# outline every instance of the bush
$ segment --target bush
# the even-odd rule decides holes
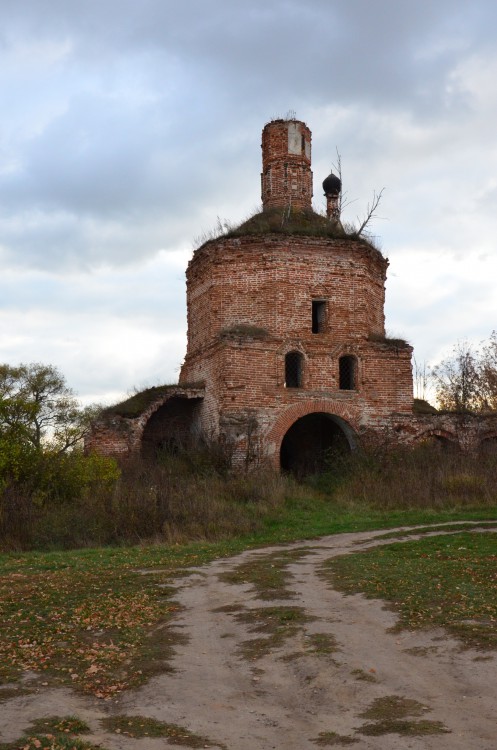
[[[21,472],[4,477],[0,493],[0,545],[5,549],[20,549],[51,546],[73,546],[76,540],[89,538],[89,533],[99,515],[95,507],[111,497],[120,472],[118,465],[113,459],[100,456],[85,456],[77,450],[67,453],[32,453],[29,463],[24,461]]]
[[[0,489],[0,547],[7,550],[64,548],[154,542],[177,543],[196,540],[219,540],[258,532],[270,520],[296,509],[301,513],[312,512],[316,502],[328,520],[336,511],[360,509],[362,515],[375,511],[431,509],[452,509],[495,505],[497,493],[494,481],[497,468],[497,455],[493,453],[470,456],[429,444],[399,449],[381,445],[352,453],[330,452],[327,472],[306,479],[304,486],[265,467],[246,474],[234,474],[227,469],[221,446],[214,443],[149,460],[140,458],[127,461],[120,469],[112,459],[78,453],[39,456],[28,475],[12,479]]]

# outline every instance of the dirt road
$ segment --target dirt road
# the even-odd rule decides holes
[[[205,739],[200,745],[235,750],[311,750],[317,747],[354,745],[357,750],[396,750],[401,747],[416,750],[497,750],[497,662],[495,654],[464,650],[443,631],[389,632],[397,617],[379,602],[358,595],[343,597],[319,573],[321,564],[333,556],[372,546],[380,532],[336,535],[309,542],[252,551],[202,567],[176,582],[176,598],[184,606],[174,625],[185,637],[185,644],[177,647],[172,665],[176,671],[155,677],[147,684],[108,703],[78,696],[66,690],[49,690],[11,700],[0,705],[0,740],[14,741],[31,718],[54,714],[75,714],[88,721],[93,733],[83,738],[113,750],[129,749],[154,750],[171,746],[168,739],[134,739],[102,729],[100,718],[114,714],[145,716],[184,727]],[[270,589],[270,571],[287,578],[277,589]],[[249,575],[256,584],[239,582]]]

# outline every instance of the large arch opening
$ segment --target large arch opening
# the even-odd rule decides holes
[[[349,453],[355,446],[353,431],[347,423],[339,417],[322,412],[314,412],[298,419],[289,429],[286,433],[281,444],[280,453],[280,465],[282,470],[289,472],[299,477],[322,472],[332,467],[335,460],[341,455]]]
[[[147,458],[155,458],[162,453],[175,453],[188,445],[192,438],[192,430],[195,420],[195,410],[201,399],[187,398],[176,396],[169,399],[153,413],[145,425],[142,436],[141,455]]]

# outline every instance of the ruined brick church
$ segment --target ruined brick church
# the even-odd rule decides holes
[[[195,251],[187,270],[188,345],[178,385],[151,388],[105,410],[88,441],[86,449],[119,456],[137,454],[150,455],[198,440],[221,442],[235,466],[250,466],[264,460],[281,469],[302,472],[318,470],[332,450],[354,450],[366,437],[387,435],[397,441],[410,443],[431,437],[467,448],[497,436],[496,418],[469,420],[462,426],[453,415],[423,414],[413,412],[412,349],[404,340],[386,338],[384,310],[387,261],[367,238],[343,230],[339,214],[340,179],[331,173],[322,183],[327,203],[326,217],[312,210],[311,132],[305,123],[292,119],[269,121],[262,134],[261,212],[215,239],[208,240]]]

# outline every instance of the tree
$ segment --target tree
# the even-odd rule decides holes
[[[433,368],[432,373],[438,405],[440,409],[449,411],[460,412],[478,411],[481,407],[481,384],[480,365],[478,356],[467,342],[458,342],[453,349],[452,356],[444,360],[438,365]]]
[[[356,234],[360,237],[367,233],[366,231],[369,227],[369,225],[373,219],[377,218],[377,213],[376,213],[382,198],[384,190],[383,187],[377,194],[374,190],[372,201],[367,205],[366,213],[362,220],[359,226],[356,230]]]
[[[497,410],[497,331],[494,330],[491,335],[489,341],[483,346],[481,356],[480,368],[481,390],[481,404],[483,409]]]
[[[33,363],[14,366],[6,364],[0,365],[0,438],[12,445],[23,445],[25,449],[40,452],[45,448],[57,453],[64,453],[81,441],[88,429],[95,414],[95,407],[82,408],[59,371],[53,366]]]
[[[426,400],[430,376],[428,365],[425,361],[421,363],[417,361],[415,357],[413,357],[413,374],[414,396],[420,400]]]
[[[452,356],[442,362],[432,369],[431,377],[434,385],[439,408],[450,411],[461,412],[484,412],[497,410],[497,331],[493,331],[488,341],[482,342],[481,349],[474,349],[466,342],[459,342],[453,349]]]

